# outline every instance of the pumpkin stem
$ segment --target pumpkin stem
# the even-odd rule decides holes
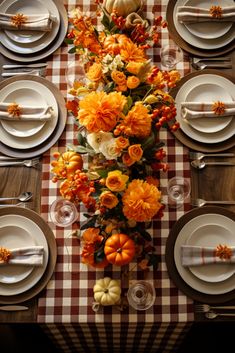
[[[117,253],[121,253],[122,252],[122,248],[118,248],[117,251]]]
[[[104,290],[104,293],[108,293],[109,292],[107,288]]]

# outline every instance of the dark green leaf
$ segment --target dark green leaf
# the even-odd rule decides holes
[[[74,53],[76,52],[76,47],[74,47],[70,49],[69,48],[68,53],[71,53],[69,54]]]
[[[104,169],[100,170],[97,170],[97,172],[100,176],[102,178],[106,178],[108,174],[108,170]]]
[[[115,85],[114,82],[110,82],[104,87],[104,91],[107,93],[108,93],[112,92]]]
[[[156,138],[154,133],[152,132],[154,131],[152,131],[150,136],[143,141],[141,145],[142,145],[142,149],[145,150],[153,146],[154,146]]]
[[[86,147],[82,146],[75,146],[75,151],[81,154],[85,154],[89,152],[88,151]]]
[[[66,44],[73,44],[73,39],[65,38],[64,41]]]
[[[143,229],[139,230],[141,229],[138,230],[142,237],[147,241],[151,241],[152,239],[151,235],[146,231]]]
[[[95,216],[91,216],[93,217],[80,227],[81,231],[82,230],[92,227],[94,227],[96,222],[96,220],[98,216],[99,215],[93,215]]]
[[[79,145],[84,146],[85,148],[86,144],[86,138],[79,132],[78,131],[77,138]]]

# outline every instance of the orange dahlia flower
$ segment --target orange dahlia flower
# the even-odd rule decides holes
[[[135,179],[129,185],[124,194],[122,198],[123,204],[123,212],[125,216],[129,219],[134,220],[137,222],[143,222],[151,220],[154,215],[160,210],[162,206],[159,201],[161,197],[161,193],[156,186],[149,184],[143,180]]]
[[[140,102],[136,102],[134,107],[128,112],[127,116],[125,116],[121,124],[120,125],[122,132],[128,136],[134,136],[142,138],[149,136],[149,135],[151,131],[151,125],[152,121],[151,117],[148,113],[148,109],[141,103]]]
[[[104,92],[92,92],[86,96],[83,100],[79,102],[79,107],[80,109],[77,117],[80,123],[86,127],[89,132],[97,132],[101,131],[108,132],[112,130],[116,126],[117,122],[126,103],[126,99],[121,93],[113,92],[107,94]]]
[[[124,62],[138,62],[142,63],[146,61],[147,60],[145,54],[144,50],[140,48],[134,43],[132,41],[128,41],[124,44],[126,45],[120,50],[120,54]]]

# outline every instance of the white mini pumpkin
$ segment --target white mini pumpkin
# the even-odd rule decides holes
[[[104,306],[117,304],[118,303],[120,299],[121,291],[120,284],[118,280],[114,280],[109,277],[104,277],[106,278],[99,279],[96,283],[93,288],[95,301],[99,303]]]
[[[103,6],[110,15],[114,10],[117,11],[118,15],[121,16],[125,17],[131,13],[136,11],[139,10],[142,4],[142,0],[104,0]]]

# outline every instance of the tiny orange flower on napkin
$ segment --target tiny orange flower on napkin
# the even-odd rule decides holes
[[[3,247],[0,247],[0,263],[6,263],[8,262],[11,255],[11,254],[10,250],[7,249]]]
[[[11,17],[11,23],[15,26],[19,28],[20,28],[20,26],[26,22],[27,18],[28,17],[23,14],[19,13],[17,13],[17,14]]]
[[[224,103],[220,101],[216,101],[212,106],[212,110],[214,111],[214,114],[219,115],[220,115],[224,114],[225,110],[225,108],[226,108]]]
[[[232,256],[232,249],[226,245],[222,245],[220,243],[216,248],[215,252],[215,256],[219,257],[222,260],[229,260]]]
[[[219,6],[211,6],[210,9],[210,13],[211,17],[216,18],[221,18],[222,16],[222,8]]]
[[[13,117],[18,117],[18,118],[20,117],[22,112],[21,113],[21,109],[20,106],[16,103],[12,103],[8,106],[7,111],[9,114],[10,115]]]

